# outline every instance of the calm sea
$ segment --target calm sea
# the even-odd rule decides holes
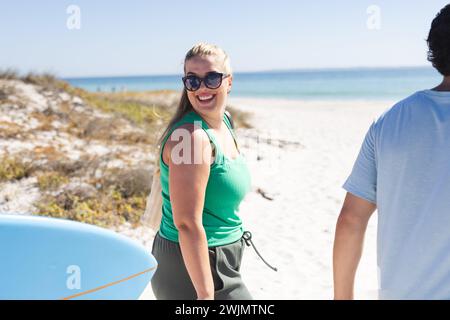
[[[413,68],[347,69],[321,70],[304,70],[240,73],[234,73],[232,96],[240,97],[322,100],[326,99],[352,100],[369,99],[373,100],[382,99],[401,99],[419,90],[433,88],[443,79],[432,67],[416,67]],[[73,85],[93,92],[100,91],[105,92],[157,90],[165,89],[182,90],[181,74],[179,75],[146,76],[106,77],[84,78],[69,78],[65,79]]]

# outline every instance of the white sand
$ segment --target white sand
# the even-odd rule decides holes
[[[247,157],[252,173],[254,190],[245,200],[241,207],[242,216],[246,229],[252,231],[254,243],[265,259],[280,270],[275,272],[266,267],[251,248],[247,247],[241,271],[245,282],[255,299],[333,299],[332,276],[332,253],[335,225],[345,194],[341,187],[350,172],[366,132],[373,120],[392,105],[393,101],[375,102],[351,101],[353,102],[265,100],[235,98],[230,101],[233,106],[253,114],[251,121],[255,129],[238,131],[240,142]],[[377,299],[376,236],[376,212],[369,223],[363,256],[357,273],[355,299]],[[153,299],[152,288],[148,287],[142,298]],[[258,187],[275,200],[269,201],[257,192]],[[284,140],[281,147],[279,140]]]
[[[251,121],[256,129],[238,131],[240,143],[248,159],[252,173],[254,190],[242,204],[242,215],[246,229],[253,233],[255,244],[267,260],[279,268],[277,274],[266,267],[251,248],[247,248],[242,267],[243,277],[255,299],[332,299],[332,249],[335,224],[345,193],[341,186],[349,174],[364,136],[372,120],[393,104],[393,102],[336,102],[233,99],[230,104],[253,114]],[[0,120],[20,125],[26,131],[38,126],[30,117],[31,112],[41,112],[51,105],[70,100],[70,96],[62,94],[56,99],[51,92],[42,94],[35,86],[16,81],[0,81],[0,85],[14,86],[9,100],[25,101],[25,105],[11,106],[0,115]],[[60,151],[78,157],[81,151],[103,155],[107,150],[106,146],[94,145],[88,151],[84,141],[69,137],[64,133],[58,134],[53,130],[36,133],[32,141],[4,139],[0,140],[0,153],[8,152],[13,153],[39,146],[57,145]],[[0,212],[31,212],[34,201],[40,196],[34,177],[22,181],[5,183],[0,186]],[[367,234],[365,251],[356,280],[356,298],[376,298],[377,283],[375,249],[376,219],[372,219]],[[144,227],[136,229],[124,224],[116,231],[140,241],[150,250],[154,233]],[[150,151],[121,145],[121,153],[133,154],[133,161],[140,163],[146,160]],[[73,103],[84,112],[91,112],[94,117],[102,117],[101,113],[87,108],[78,97],[73,97]],[[154,299],[150,285],[141,298]],[[120,146],[110,147],[115,153]],[[274,200],[266,200],[262,194]]]

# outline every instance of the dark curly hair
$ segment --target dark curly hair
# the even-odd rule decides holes
[[[437,70],[444,76],[450,76],[450,4],[449,4],[441,10],[433,21],[431,27],[427,41],[429,49],[428,54],[428,59]]]

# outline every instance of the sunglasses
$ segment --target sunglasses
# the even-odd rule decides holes
[[[196,91],[201,87],[201,83],[204,82],[205,86],[210,89],[216,89],[220,87],[223,79],[231,75],[215,72],[208,72],[204,78],[201,78],[195,75],[188,75],[182,78],[184,86],[188,91]]]

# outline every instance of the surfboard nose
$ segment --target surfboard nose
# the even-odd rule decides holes
[[[0,285],[0,299],[138,299],[150,281],[157,268],[157,261],[148,250],[139,243],[133,240],[109,230],[82,223],[61,219],[31,216],[0,215]]]

